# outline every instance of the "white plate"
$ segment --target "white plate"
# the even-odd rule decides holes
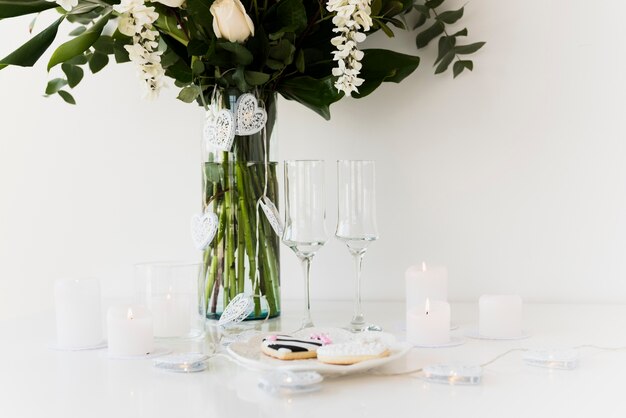
[[[380,339],[389,345],[390,356],[365,361],[351,365],[333,365],[320,362],[316,359],[294,360],[289,361],[276,359],[263,354],[260,347],[263,338],[269,335],[278,333],[267,333],[253,336],[247,341],[234,342],[228,346],[227,351],[233,358],[243,365],[258,370],[316,371],[322,374],[348,374],[366,371],[383,365],[403,357],[413,347],[405,342],[398,342],[393,335],[382,332],[368,332],[356,334],[337,328],[315,328],[297,332],[293,335],[299,337],[307,337],[312,333],[318,333],[323,332],[329,335],[334,343],[338,343],[352,339],[358,339],[365,338],[370,339],[375,338]]]

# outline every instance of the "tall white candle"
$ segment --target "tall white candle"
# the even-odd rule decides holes
[[[150,311],[152,312],[154,323],[154,336],[163,338],[172,337],[183,337],[190,334],[192,309],[191,300],[191,295],[183,294],[167,293],[163,295],[153,295],[150,302]]]
[[[435,301],[431,301],[427,298],[425,304],[420,308],[414,308],[407,311],[406,319],[407,323],[407,341],[412,344],[417,345],[425,345],[423,346],[445,344],[450,341],[450,306],[447,302]]]
[[[407,311],[418,307],[422,309],[427,298],[432,302],[437,301],[447,302],[447,290],[448,286],[447,269],[443,266],[429,266],[424,262],[419,265],[409,267],[405,273],[406,287],[406,307]]]
[[[91,347],[103,342],[100,284],[97,279],[64,279],[55,281],[54,293],[56,312],[57,342],[59,348],[74,349]]]
[[[516,338],[522,336],[522,298],[517,295],[482,295],[479,300],[479,335],[484,337],[497,338]]]
[[[152,316],[148,310],[142,306],[115,306],[108,309],[107,315],[108,337],[108,344],[109,354],[116,356],[139,356],[148,354],[153,351],[154,345]]]

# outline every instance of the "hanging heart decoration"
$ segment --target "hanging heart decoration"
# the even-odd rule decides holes
[[[236,104],[236,135],[251,135],[261,131],[265,127],[267,120],[267,113],[263,108],[259,108],[257,99],[251,93],[247,93],[240,96]]]
[[[204,138],[207,144],[224,151],[229,151],[232,147],[235,135],[235,121],[233,113],[227,109],[223,109],[218,111],[214,110],[208,110],[203,132]]]
[[[240,293],[234,297],[226,307],[220,317],[218,324],[220,326],[228,326],[228,325],[241,322],[251,314],[254,308],[253,296]]]
[[[266,196],[263,196],[259,203],[262,210],[268,220],[274,231],[279,237],[282,237],[284,230],[284,226],[278,210],[274,203]]]
[[[207,212],[203,214],[197,214],[192,217],[191,224],[191,233],[193,242],[198,250],[203,250],[213,241],[218,229],[218,218],[216,214],[212,212]]]

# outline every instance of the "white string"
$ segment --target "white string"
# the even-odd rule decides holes
[[[531,350],[527,348],[514,348],[500,354],[493,358],[479,365],[481,367],[485,367],[494,363],[502,358],[507,356],[512,353],[517,352],[527,352]],[[603,347],[590,344],[586,344],[577,346],[570,348],[574,350],[588,348],[595,349],[601,351],[625,351],[626,347]],[[372,374],[376,376],[396,376],[409,375],[418,373],[423,372],[423,367],[419,368],[401,372],[393,373],[380,373],[373,371]]]

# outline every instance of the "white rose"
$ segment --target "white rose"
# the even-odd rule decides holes
[[[223,38],[227,39],[231,42],[244,42],[250,35],[254,36],[254,26],[243,5],[240,0],[217,0],[210,6],[210,11],[213,16],[213,28],[215,35],[219,38]]]
[[[157,2],[165,5],[171,7],[180,8],[185,1],[186,0],[152,0],[153,2]]]

